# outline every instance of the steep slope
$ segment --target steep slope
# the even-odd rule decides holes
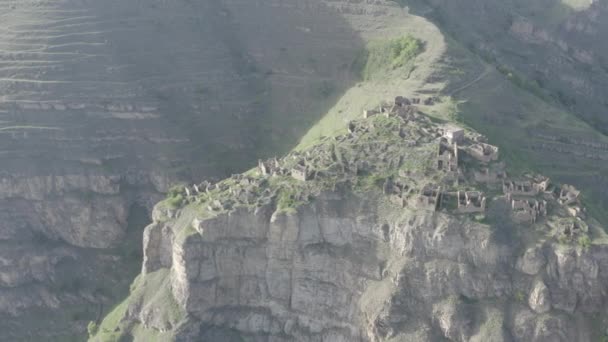
[[[92,341],[120,340],[233,341],[440,341],[594,341],[604,333],[608,257],[605,233],[593,218],[569,210],[577,206],[575,197],[568,197],[558,183],[553,190],[541,176],[529,177],[530,190],[503,188],[501,178],[488,176],[505,165],[493,154],[475,153],[484,137],[468,130],[465,136],[454,136],[455,145],[444,138],[453,128],[432,121],[412,107],[386,108],[387,114],[352,122],[348,132],[321,141],[311,147],[260,164],[258,168],[214,184],[208,182],[181,189],[155,207],[154,223],[146,228],[143,271],[132,287],[131,295],[102,322]],[[442,146],[454,146],[454,164],[444,164]],[[518,204],[535,203],[531,213]],[[184,198],[184,203],[175,205],[174,197]]]
[[[245,1],[103,1],[65,0],[61,1],[0,0],[0,237],[0,322],[0,340],[82,340],[88,320],[94,320],[127,292],[129,282],[136,275],[141,256],[141,230],[151,209],[172,182],[203,177],[218,178],[244,168],[269,151],[290,149],[300,134],[316,120],[357,75],[349,69],[364,44],[352,27],[337,12],[321,1],[261,3]],[[383,4],[368,7],[385,11]]]

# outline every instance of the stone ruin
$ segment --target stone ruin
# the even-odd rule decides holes
[[[308,181],[312,179],[312,174],[309,169],[309,168],[303,165],[299,164],[296,164],[291,170],[291,176],[295,179],[301,181]]]
[[[545,200],[540,201],[535,199],[512,199],[511,202],[512,216],[514,221],[520,223],[536,223],[538,216],[547,216],[547,204]]]
[[[451,125],[447,125],[442,128],[442,136],[447,139],[448,143],[456,143],[460,144],[464,141],[465,137],[465,134],[463,129],[459,127]]]
[[[505,181],[507,177],[506,170],[505,172],[502,166],[498,169],[492,169],[488,167],[484,167],[479,170],[473,170],[473,176],[475,181],[481,183],[496,183],[500,181]]]
[[[575,187],[571,185],[563,184],[560,189],[559,193],[558,202],[563,205],[569,205],[578,203],[580,194],[580,191],[575,188]]]
[[[486,198],[482,192],[476,191],[457,191],[457,206],[456,213],[484,213],[486,208]]]
[[[563,227],[562,233],[565,237],[570,238],[570,239],[575,238],[583,233],[585,233],[588,231],[588,227],[584,223],[582,220],[577,218],[577,219],[572,220],[567,222]]]
[[[456,143],[448,143],[447,139],[442,139],[439,143],[438,149],[437,160],[437,170],[449,172],[458,172],[458,147]]]
[[[435,186],[430,184],[423,187],[419,194],[416,205],[417,208],[422,209],[435,211],[439,209],[441,200],[442,192],[440,186]]]
[[[380,111],[375,109],[370,109],[372,110],[364,110],[363,113],[363,118],[366,119],[379,114],[381,113]]]
[[[394,102],[395,106],[400,106],[400,107],[404,106],[408,106],[412,104],[412,102],[407,98],[403,96],[396,96]]]
[[[379,114],[383,114],[387,117],[392,116],[399,116],[405,119],[410,119],[414,118],[416,110],[414,106],[411,105],[414,103],[420,103],[419,99],[415,99],[411,100],[403,96],[397,96],[394,100],[393,104],[386,103],[382,103],[377,109],[365,110],[363,112],[363,118],[365,119]]]
[[[383,188],[383,193],[389,196],[389,200],[393,203],[402,207],[407,207],[407,200],[410,194],[414,193],[414,189],[409,186],[409,185],[397,180],[396,181],[390,178],[385,181]]]
[[[498,159],[498,148],[486,143],[485,137],[471,133],[466,134],[463,128],[453,125],[438,126],[424,115],[413,115],[414,126],[408,122],[402,114],[416,108],[411,104],[417,102],[398,95],[392,104],[383,103],[378,109],[366,112],[365,117],[381,114],[401,118],[398,124],[392,123],[388,127],[399,134],[402,139],[426,142],[438,141],[436,160],[436,169],[445,173],[441,175],[443,182],[447,181],[450,174],[460,175],[459,162],[459,153],[465,152],[485,163],[471,172],[476,182],[493,183],[502,181],[502,188],[510,205],[514,221],[522,223],[536,223],[539,217],[547,215],[547,201],[558,199],[559,203],[565,206],[571,216],[580,217],[584,211],[578,204],[579,191],[574,187],[565,185],[557,189],[551,185],[549,178],[540,175],[532,176],[527,175],[521,180],[508,180],[504,163],[492,163]],[[293,152],[281,160],[274,158],[258,162],[258,173],[262,175],[289,175],[299,181],[305,182],[313,179],[337,176],[346,181],[351,177],[364,176],[384,165],[390,169],[398,169],[403,162],[403,155],[391,155],[395,147],[385,142],[366,142],[360,148],[354,149],[333,145],[328,149],[319,145],[303,153]],[[454,192],[443,192],[438,183],[428,184],[422,188],[414,188],[403,180],[410,175],[402,176],[400,170],[400,177],[394,176],[385,181],[383,191],[391,202],[403,208],[413,203],[416,208],[435,211],[440,209],[447,196],[456,197],[454,213],[485,213],[487,206],[487,199],[482,192],[461,190]],[[256,179],[245,176],[233,176],[234,181],[244,188],[230,189],[232,197],[239,203],[253,204],[258,185]],[[333,141],[357,143],[364,134],[378,129],[375,125],[384,124],[373,121],[351,121],[348,125],[349,133],[336,137]],[[212,191],[216,185],[204,182],[184,190],[187,198],[200,193]],[[209,202],[209,210],[224,210],[232,205],[217,200]],[[539,194],[545,195],[545,201],[538,198]]]
[[[503,191],[509,200],[513,196],[534,196],[538,195],[538,188],[534,186],[532,182],[527,180],[523,181],[511,180],[503,181]]]
[[[545,193],[549,191],[551,185],[551,181],[550,178],[541,175],[537,175],[533,177],[533,186],[537,191],[539,193]]]
[[[258,171],[263,175],[280,175],[285,173],[280,164],[277,158],[272,158],[265,161],[259,160],[258,163]]]
[[[466,147],[466,151],[474,158],[483,163],[488,163],[492,161],[497,161],[499,156],[499,148],[495,146],[488,144],[480,142],[476,142]]]
[[[436,98],[432,97],[429,97],[424,100],[424,105],[430,106],[435,104]]]

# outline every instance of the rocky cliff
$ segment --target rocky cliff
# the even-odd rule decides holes
[[[549,187],[546,178],[532,177],[527,195],[501,186],[501,181],[470,177],[478,170],[505,167],[499,160],[485,159],[471,151],[485,138],[469,131],[456,144],[458,169],[451,170],[437,164],[437,147],[444,145],[454,128],[436,123],[408,107],[386,110],[388,118],[378,115],[349,124],[349,131],[316,143],[313,147],[265,162],[245,173],[215,184],[206,182],[176,192],[155,208],[154,221],[144,233],[144,260],[142,272],[131,289],[131,295],[103,321],[92,341],[107,340],[252,341],[594,341],[604,335],[608,253],[602,228],[582,211],[571,213],[578,194],[566,195],[565,187]],[[533,217],[523,220],[516,201],[544,204]],[[463,192],[468,199],[475,194],[480,200],[463,200]]]

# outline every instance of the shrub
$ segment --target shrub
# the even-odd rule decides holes
[[[167,200],[167,204],[172,208],[177,208],[182,205],[182,204],[184,200],[183,196],[180,194],[179,194],[174,197],[169,197]]]
[[[277,204],[278,208],[284,210],[289,209],[293,209],[298,206],[299,202],[297,198],[299,194],[296,189],[285,187],[279,192],[277,200]]]
[[[175,185],[168,190],[167,194],[167,198],[170,198],[175,197],[181,194],[183,190],[183,186],[179,185]]]
[[[184,200],[183,193],[184,189],[182,185],[175,185],[168,190],[167,194],[167,198],[166,202],[169,207],[174,209],[177,208],[183,204]]]
[[[590,247],[591,243],[591,241],[589,237],[585,235],[586,236],[583,236],[579,237],[578,242],[579,246],[580,246],[585,249],[587,249]]]
[[[93,321],[90,321],[87,326],[87,331],[89,335],[89,337],[91,337],[97,334],[99,327],[97,323]]]

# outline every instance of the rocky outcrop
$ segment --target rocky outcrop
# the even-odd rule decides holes
[[[542,281],[538,281],[534,285],[529,297],[528,302],[531,309],[540,314],[548,312],[551,308],[551,300],[549,291],[546,285]]]

